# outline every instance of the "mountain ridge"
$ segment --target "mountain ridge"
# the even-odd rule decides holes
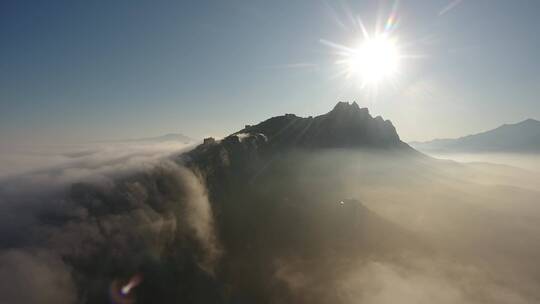
[[[440,152],[540,152],[540,121],[530,118],[511,124],[504,124],[493,129],[456,138],[445,138],[422,142],[410,142],[409,144],[416,149],[423,151]]]
[[[368,108],[361,108],[355,103],[339,102],[330,112],[314,117],[303,118],[292,114],[287,114],[270,118],[254,126],[248,125],[243,129],[221,139],[206,138],[203,143],[191,150],[178,156],[178,161],[194,171],[199,172],[204,178],[212,200],[223,196],[232,188],[253,182],[267,171],[271,164],[281,162],[297,152],[305,156],[318,154],[327,151],[344,150],[372,152],[377,155],[387,155],[401,159],[408,158],[421,158],[425,156],[400,140],[396,130],[390,121],[379,116],[374,118],[369,113]]]
[[[380,116],[372,117],[367,108],[360,108],[356,102],[338,102],[329,113],[316,116],[300,117],[294,114],[287,114],[270,118],[255,125],[247,125],[241,130],[229,136],[239,136],[263,134],[267,138],[269,145],[278,148],[351,148],[382,148],[386,149],[401,148],[410,148],[406,143],[402,142],[395,128],[390,120],[385,120]]]

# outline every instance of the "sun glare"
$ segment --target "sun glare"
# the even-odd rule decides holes
[[[390,37],[384,35],[380,35],[372,38],[367,38],[356,48],[350,50],[339,63],[345,65],[345,71],[348,78],[358,79],[362,86],[379,84],[383,80],[393,77],[396,73],[399,67],[399,60],[400,56],[396,41]]]
[[[320,41],[332,49],[334,53],[338,58],[335,62],[339,68],[335,77],[343,76],[347,81],[343,85],[354,85],[366,90],[376,96],[379,88],[383,83],[389,83],[395,85],[398,74],[401,74],[403,68],[401,62],[405,58],[414,58],[419,56],[406,55],[402,53],[404,45],[410,46],[410,42],[403,45],[398,44],[397,31],[399,27],[398,8],[397,2],[395,2],[387,18],[377,17],[377,20],[387,20],[383,23],[378,21],[370,32],[364,25],[360,17],[353,20],[352,25],[351,32],[356,32],[361,40],[359,44],[343,44],[332,42],[331,40],[321,39]]]
[[[367,39],[356,49],[352,51],[348,58],[345,59],[349,76],[357,78],[365,85],[377,84],[383,80],[388,78],[394,76],[398,68],[399,60],[399,54],[395,40],[389,38],[384,36],[379,36],[371,39]]]

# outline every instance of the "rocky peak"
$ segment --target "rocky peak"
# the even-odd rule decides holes
[[[366,108],[360,108],[358,104],[355,102],[350,103],[346,102],[338,102],[334,107],[327,115],[335,116],[346,115],[360,115],[369,116],[369,110]]]
[[[345,102],[339,101],[334,107],[331,112],[343,111],[354,110],[359,110],[360,108],[358,104],[355,101],[351,103],[347,102]]]
[[[303,118],[290,114],[274,117],[253,126],[248,126],[235,134],[264,134],[268,140],[270,146],[289,148],[345,148],[352,147],[375,148],[390,148],[407,146],[400,139],[392,123],[379,117],[373,118],[367,108],[360,108],[356,102],[338,102],[330,112],[314,117]]]

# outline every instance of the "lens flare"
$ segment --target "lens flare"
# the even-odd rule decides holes
[[[110,289],[111,301],[114,304],[131,304],[135,303],[135,297],[132,291],[136,287],[142,282],[142,275],[136,274],[130,278],[127,282],[123,284],[120,280],[114,280],[111,285]]]
[[[123,286],[120,290],[120,292],[124,295],[126,295],[135,287],[142,281],[142,279],[140,275],[136,275],[130,279],[128,283]]]

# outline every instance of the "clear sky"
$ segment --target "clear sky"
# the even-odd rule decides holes
[[[393,34],[403,47],[403,52],[412,57],[401,60],[399,73],[392,81],[378,85],[378,95],[336,75],[339,71],[335,50],[320,40],[349,45],[361,37],[356,16],[361,19],[369,31],[374,30],[377,18],[387,18],[395,1],[250,0],[182,1],[54,1],[6,1],[0,1],[0,144],[39,142],[72,142],[143,137],[178,132],[195,137],[224,135],[272,116],[287,113],[315,115],[327,112],[338,100],[355,101],[370,108],[371,113],[392,120],[403,140],[424,140],[436,137],[454,137],[529,118],[540,119],[540,59],[540,24],[538,18],[540,1],[450,0],[401,1],[396,10],[400,21]]]

